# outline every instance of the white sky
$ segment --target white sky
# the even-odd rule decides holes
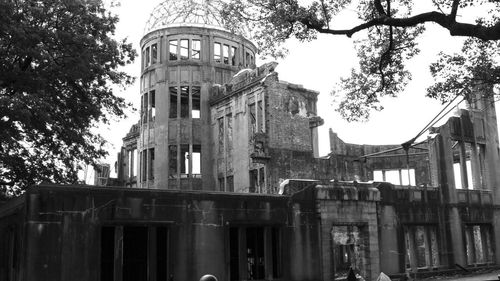
[[[318,115],[324,119],[325,123],[320,129],[320,155],[326,155],[329,151],[328,129],[332,128],[346,142],[362,144],[400,144],[414,137],[443,107],[439,102],[425,97],[425,89],[433,82],[428,67],[431,62],[435,61],[437,53],[442,50],[447,52],[460,51],[462,39],[450,36],[448,32],[436,25],[427,25],[427,30],[420,39],[421,53],[408,64],[414,78],[398,98],[384,98],[382,104],[385,109],[380,112],[373,112],[369,121],[364,123],[348,123],[335,112],[330,91],[339,78],[348,74],[352,67],[356,67],[357,59],[353,45],[356,35],[351,39],[344,36],[319,35],[317,40],[305,44],[292,39],[288,44],[289,54],[285,59],[278,61],[279,65],[276,70],[279,74],[280,80],[302,85],[307,88],[320,92],[318,103]],[[140,50],[139,42],[143,34],[144,26],[155,6],[161,1],[157,0],[151,1],[121,0],[121,5],[112,10],[121,17],[117,27],[117,38],[127,37],[136,50]],[[109,148],[110,156],[104,161],[113,165],[122,143],[122,139],[138,118],[138,112],[129,112],[129,117],[100,130],[103,135],[112,144]],[[125,90],[119,89],[116,94],[124,97],[138,108],[140,103],[139,77],[136,83]],[[140,76],[140,57],[138,57],[135,64],[126,67],[124,70],[136,77]],[[354,12],[346,11],[338,21],[352,24]],[[419,3],[414,11],[428,11],[426,1],[414,1]]]

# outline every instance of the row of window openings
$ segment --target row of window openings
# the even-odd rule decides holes
[[[201,145],[192,145],[192,153],[190,153],[190,145],[180,145],[180,151],[181,159],[179,169],[180,177],[201,177]],[[149,149],[146,149],[141,152],[142,181],[146,181],[146,179],[153,180],[154,176],[155,152],[154,147]],[[169,148],[170,155],[169,164],[169,178],[177,178],[177,145],[170,145]],[[191,166],[191,172],[189,170]]]
[[[170,103],[169,118],[189,118],[189,114],[191,113],[191,118],[200,118],[201,113],[200,94],[200,87],[194,86],[182,86],[178,87],[169,87],[170,99]],[[190,101],[191,103],[191,111],[190,108]]]
[[[158,52],[157,43],[155,43],[150,46],[146,47],[143,51],[143,63],[144,67],[143,68],[149,67],[151,65],[156,63],[158,59]]]
[[[122,281],[144,281],[149,280],[150,276],[156,276],[156,280],[167,280],[168,258],[168,229],[162,226],[154,227],[132,226],[103,226],[101,230],[101,255],[100,274],[101,280],[118,280],[114,273],[121,272]],[[281,278],[282,274],[281,233],[278,227],[230,227],[229,232],[229,252],[230,280],[263,280],[271,275],[273,279]]]
[[[456,141],[452,147],[453,157],[453,167],[455,187],[458,189],[482,189],[486,188],[484,175],[485,165],[485,146],[481,144],[476,144],[460,141]]]
[[[201,40],[179,39],[181,40],[169,40],[169,60],[176,60],[180,59],[183,60],[192,59],[199,60],[201,56]],[[221,63],[236,66],[237,62],[236,60],[237,54],[237,47],[227,45],[215,42],[214,45],[214,56],[213,58],[216,63]],[[155,43],[150,46],[146,47],[143,53],[144,63],[144,67],[148,67],[158,61],[158,51],[157,44]],[[246,52],[245,57],[245,66],[248,67],[255,64],[254,57],[250,52]]]
[[[190,153],[190,145],[184,144],[180,145],[169,145],[169,178],[178,178],[179,176],[182,178],[190,177],[199,178],[201,177],[201,145],[191,145],[191,149],[192,153]],[[180,156],[179,167],[177,162],[178,150],[180,151]]]
[[[169,60],[175,60],[200,59],[201,47],[200,40],[179,39],[181,40],[169,40]],[[213,58],[214,62],[219,63],[235,66],[237,65],[237,47],[219,43],[215,42],[213,46],[214,50],[214,54]],[[254,64],[254,56],[250,52],[246,52],[245,59],[245,65],[246,67],[250,66]]]
[[[169,118],[189,118],[189,113],[191,113],[191,118],[196,119],[200,118],[200,87],[181,86],[181,87],[169,87],[170,97],[170,107]],[[141,99],[141,119],[143,124],[155,120],[156,111],[155,106],[155,91],[154,90],[144,94]],[[189,110],[189,102],[191,98],[191,110]],[[179,106],[181,110],[177,110]]]
[[[155,91],[153,90],[154,91],[147,92],[142,96],[141,101],[141,119],[143,124],[155,120],[156,111],[155,106]]]
[[[256,133],[265,133],[265,119],[263,115],[263,101],[259,101],[256,103],[252,103],[248,105],[248,109],[249,131],[249,136],[251,140],[254,137]],[[225,146],[228,153],[232,150],[232,114],[230,113],[222,117],[218,118],[218,135],[219,153],[223,154]],[[224,141],[226,143],[224,146]]]
[[[415,175],[415,169],[395,169],[391,170],[373,170],[373,181],[378,181],[387,182],[391,183],[395,185],[410,186],[416,186]]]
[[[441,262],[439,242],[438,238],[437,227],[432,225],[416,225],[405,227],[404,231],[405,243],[405,265],[406,269],[421,269],[436,268],[440,266]],[[363,244],[362,233],[363,227],[353,226],[335,226],[332,231],[332,238],[334,246],[334,255],[335,277],[346,275],[350,268],[359,270],[362,266]],[[487,225],[467,225],[465,229],[467,256],[467,265],[494,263],[494,255],[491,237],[491,226]]]
[[[406,268],[416,268],[420,269],[427,268],[435,268],[441,266],[440,257],[440,253],[436,226],[412,226],[405,228],[406,262]],[[491,226],[483,224],[484,225],[466,225],[465,230],[467,264],[472,265],[494,263],[494,254],[491,236]]]

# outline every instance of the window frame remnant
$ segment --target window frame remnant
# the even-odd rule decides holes
[[[420,225],[408,225],[404,226],[405,248],[405,267],[409,269],[417,270],[429,269],[427,270],[438,268],[442,266],[441,264],[442,260],[441,253],[440,236],[437,225],[431,224],[422,224]]]
[[[178,39],[173,39],[175,40],[169,40],[169,59],[170,61],[174,61],[179,59],[178,51],[178,47],[179,43],[178,44]]]
[[[181,60],[186,60],[190,58],[189,52],[190,53],[189,39],[180,39],[179,48],[179,56]]]
[[[221,43],[217,42],[214,42],[213,47],[214,47],[213,58],[215,63],[221,63],[222,61],[221,47]]]
[[[191,58],[196,60],[200,60],[201,58],[201,40],[197,39],[193,39],[191,43]]]
[[[236,66],[237,64],[237,52],[238,48],[234,46],[231,46],[231,64],[232,66]]]
[[[174,119],[178,118],[178,87],[176,86],[172,86],[174,87],[169,87],[169,97],[170,95],[169,104],[170,104],[169,109],[169,117],[170,119]]]
[[[155,43],[151,45],[151,64],[156,64],[156,63],[158,59],[157,43]]]
[[[228,252],[229,276],[231,281],[242,280],[264,280],[271,276],[273,280],[282,278],[282,231],[280,227],[276,226],[256,226],[250,225],[248,226],[231,226],[229,229],[229,247]]]
[[[105,225],[101,227],[100,248],[100,263],[99,270],[100,280],[113,280],[122,277],[121,281],[146,281],[151,276],[156,276],[156,280],[166,280],[169,272],[168,264],[169,240],[169,229],[165,226],[148,226],[126,225]],[[118,272],[118,276],[114,275]]]
[[[193,119],[197,119],[201,118],[201,87],[197,86],[192,86],[191,89],[191,98],[192,102],[191,113],[191,118]]]
[[[224,64],[228,64],[229,66],[229,45],[225,44],[222,45],[222,50],[223,62]]]
[[[493,238],[493,227],[489,224],[466,224],[464,230],[467,265],[482,265],[491,264],[495,262],[495,254],[494,250],[492,236]]]

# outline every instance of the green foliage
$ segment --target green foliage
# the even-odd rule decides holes
[[[476,77],[480,74],[470,72],[492,70],[488,64],[492,65],[491,56],[497,46],[496,41],[500,39],[500,0],[434,0],[428,1],[435,10],[414,15],[413,5],[417,1],[407,0],[345,0],[341,1],[327,0],[308,1],[306,6],[297,0],[230,0],[225,6],[223,16],[230,25],[235,26],[247,24],[252,32],[252,38],[258,44],[263,56],[282,57],[287,53],[282,44],[289,38],[294,37],[303,41],[314,40],[318,33],[351,36],[356,33],[360,38],[355,43],[360,66],[352,70],[350,76],[341,79],[331,92],[339,103],[338,111],[348,121],[367,120],[372,110],[381,110],[380,98],[384,96],[396,96],[402,92],[412,76],[405,66],[409,60],[419,53],[417,39],[424,31],[424,24],[435,23],[446,29],[454,36],[465,36],[472,39],[466,41],[465,52],[461,58],[457,56],[449,57],[444,55],[439,62],[433,65],[431,70],[436,78],[443,80],[448,76],[447,83],[442,81],[429,89],[428,96],[444,100],[460,92],[446,92],[450,89],[470,86],[466,83],[457,83],[462,80],[461,75],[467,72],[470,77]],[[482,19],[475,24],[463,23],[456,20],[458,11],[466,13],[472,8],[477,8],[489,6],[488,19]],[[358,21],[347,29],[337,29],[331,25],[343,10],[357,10]],[[475,58],[471,63],[475,67],[465,70],[460,63]],[[472,48],[477,51],[486,48],[491,50],[474,56],[467,48]],[[487,47],[479,44],[481,40],[492,46]],[[492,77],[483,81],[498,83]]]
[[[137,52],[125,41],[116,41],[113,36],[118,18],[110,14],[99,0],[61,0],[53,1],[9,0],[0,2],[0,132],[0,185],[6,190],[22,189],[32,184],[43,182],[72,183],[77,180],[77,171],[82,163],[92,164],[107,153],[103,148],[105,141],[101,136],[92,132],[92,128],[101,123],[108,123],[111,117],[124,117],[124,108],[129,105],[121,98],[114,96],[110,86],[114,84],[124,86],[133,83],[133,78],[118,69],[123,66],[134,61]]]

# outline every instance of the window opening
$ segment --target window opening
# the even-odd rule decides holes
[[[247,256],[247,280],[253,280],[264,279],[265,275],[264,268],[265,267],[264,260],[264,229],[256,227],[246,228]]]
[[[363,269],[363,250],[364,244],[360,227],[355,225],[346,225],[342,226],[334,226],[331,232],[333,243],[334,267],[335,277],[346,277],[349,270],[351,267],[355,270],[359,270]]]
[[[192,40],[192,59],[200,59],[201,45],[201,41],[199,40]]]
[[[170,105],[169,114],[169,118],[177,118],[177,87],[169,87],[170,97]]]
[[[156,280],[167,280],[168,256],[168,229],[165,227],[123,226],[118,226],[114,227],[108,226],[101,227],[101,248],[100,281],[113,280],[115,271],[121,272],[122,277],[122,281],[145,281],[150,279],[152,275],[156,275]],[[115,245],[120,245],[121,251],[115,251]]]
[[[150,64],[150,47],[147,47],[146,50],[145,59],[146,57],[146,66],[147,68]]]
[[[404,229],[405,235],[406,262],[405,263],[407,268],[418,268],[422,269],[427,268],[435,268],[440,265],[439,246],[437,234],[437,227],[433,225],[418,225],[414,226],[408,226]]]
[[[143,94],[141,101],[141,107],[142,123],[147,123],[148,121],[148,94],[147,92]]]
[[[235,47],[231,47],[231,62],[233,66],[236,66],[236,60],[237,52],[237,48]]]
[[[189,86],[182,86],[180,87],[181,93],[181,101],[180,99],[181,105],[181,118],[188,118],[189,116]]]
[[[219,177],[218,180],[219,187],[219,191],[225,191],[225,187],[223,186],[225,186],[224,177]]]
[[[245,57],[245,65],[247,68],[250,64],[250,55],[247,51]]]
[[[193,177],[199,177],[201,174],[201,145],[193,145],[192,148],[193,151],[192,156],[192,173]]]
[[[155,119],[156,112],[155,107],[155,92],[154,90],[149,93],[150,97],[150,108],[151,106],[150,113],[150,117],[153,122]]]
[[[374,170],[373,173],[373,181],[384,181],[383,174],[384,173],[380,170]]]
[[[156,230],[156,272],[157,272],[156,276],[156,280],[167,280],[168,256],[167,257],[168,249],[168,233],[166,227],[157,227]]]
[[[229,251],[230,281],[241,280],[264,280],[268,276],[272,276],[275,280],[282,277],[281,271],[282,266],[281,261],[282,257],[281,250],[281,233],[279,227],[231,227],[229,230]],[[265,242],[268,247],[270,248],[265,248]]]
[[[189,40],[187,39],[181,39],[180,42],[180,58],[183,60],[185,60],[189,58]]]
[[[226,150],[228,157],[231,157],[233,148],[233,135],[232,124],[232,114],[228,114],[227,116],[226,114]]]
[[[147,177],[147,150],[144,150],[141,152],[142,156],[142,162],[141,160],[142,168],[142,181],[146,181]]]
[[[146,59],[145,50],[143,50],[142,53],[142,69],[146,68]]]
[[[147,270],[148,264],[148,232],[146,227],[124,227],[123,234],[123,260],[122,258],[123,281],[146,281],[148,276]]]
[[[177,52],[178,40],[170,40],[169,43],[169,59],[172,60],[177,60],[178,58]]]
[[[137,166],[136,161],[137,163],[137,149],[133,149],[128,151],[128,173],[130,178],[134,177]]]
[[[467,225],[465,230],[466,232],[466,240],[467,262],[470,265],[492,263],[494,262],[494,250],[492,246],[491,235],[491,225],[481,224],[483,225]]]
[[[239,240],[239,229],[234,227],[231,227],[229,231],[229,237],[230,259],[230,280],[232,281],[236,280],[240,280],[239,271],[239,265],[240,261],[239,252],[240,245]]]
[[[152,64],[155,64],[157,61],[157,44],[155,43],[156,44],[152,44],[151,49]]]
[[[176,178],[178,177],[177,172],[177,145],[169,145],[169,178]]]
[[[263,167],[262,166],[259,170],[259,188],[261,193],[264,193],[265,181],[265,170],[264,172],[265,168]]]
[[[221,157],[224,153],[224,118],[222,117],[220,118],[218,118],[218,149],[219,154]]]
[[[249,122],[250,132],[249,136],[252,140],[257,130],[256,125],[257,123],[256,118],[255,107],[255,103],[253,103],[249,105]]]
[[[149,165],[148,169],[149,169],[148,179],[152,180],[153,178],[154,180],[154,159],[155,157],[154,152],[154,148],[150,148],[149,151]]]
[[[180,146],[181,152],[181,165],[180,169],[181,177],[187,177],[189,174],[189,163],[190,159],[189,150],[189,145],[185,144],[181,144]]]
[[[226,184],[227,186],[226,191],[230,192],[234,192],[234,177],[232,176],[227,176],[226,179]]]
[[[254,170],[250,170],[250,186],[249,191],[250,193],[254,193],[258,192],[258,186],[257,188],[258,180],[258,170],[256,169],[252,169]]]
[[[264,119],[262,115],[263,114],[262,101],[258,101],[257,104],[257,111],[258,127],[258,131],[262,133],[265,131],[264,124]]]
[[[229,64],[229,46],[227,45],[223,45],[223,60],[224,64]]]
[[[214,43],[214,61],[217,63],[221,63],[221,44],[219,43]]]
[[[195,119],[196,119],[200,118],[201,112],[200,97],[201,99],[200,90],[201,90],[200,87],[195,86],[193,87],[192,88],[192,106],[191,117]]]
[[[114,258],[115,246],[114,248],[115,242],[115,227],[102,227],[101,230],[101,273],[100,271],[101,280],[114,280]]]

